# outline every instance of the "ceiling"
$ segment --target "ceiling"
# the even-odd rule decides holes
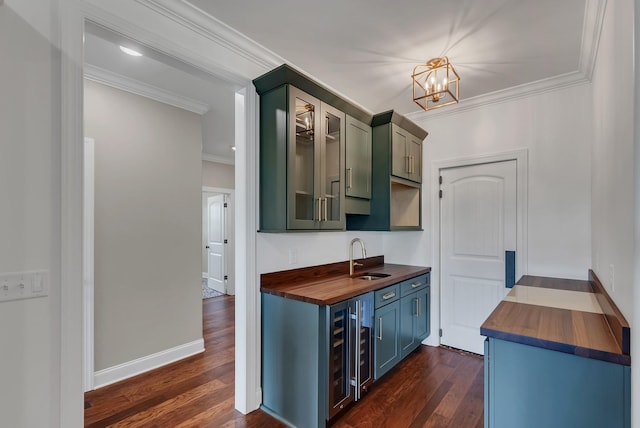
[[[571,74],[585,74],[584,63],[592,63],[601,15],[592,11],[601,9],[602,0],[405,0],[393,2],[388,0],[327,0],[303,3],[291,0],[274,0],[259,2],[252,0],[183,0],[203,13],[223,22],[346,97],[374,113],[390,109],[409,115],[423,114],[411,99],[411,74],[413,67],[434,57],[447,55],[460,76],[460,103],[535,82],[547,82]],[[130,59],[115,51],[113,55],[98,39],[106,39],[104,35],[94,34],[86,40],[87,62],[181,94],[209,105],[221,118],[219,125],[233,123],[233,103],[220,107],[236,89],[199,71],[180,84],[178,74],[151,68],[138,68],[120,63]],[[216,143],[204,147],[205,152],[222,156],[227,153],[233,133],[231,128],[231,133],[216,139]],[[196,86],[198,82],[208,85],[206,91]],[[181,74],[192,74],[182,67]]]

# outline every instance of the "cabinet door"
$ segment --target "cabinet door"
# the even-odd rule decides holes
[[[403,129],[394,124],[391,124],[391,135],[392,175],[403,178],[408,178],[408,171],[409,159],[407,149],[409,134]]]
[[[400,320],[399,339],[401,350],[401,358],[403,358],[416,348],[418,343],[415,332],[416,318],[419,314],[417,293],[413,293],[401,298],[400,303]]]
[[[320,202],[316,194],[317,189],[316,174],[317,139],[320,120],[320,101],[291,86],[289,86],[289,117],[288,178],[287,182],[288,192],[288,205],[287,212],[289,229],[313,229],[317,227],[317,221],[319,220]]]
[[[408,132],[406,141],[407,145],[408,165],[408,171],[407,178],[413,181],[422,183],[422,141]]]
[[[400,312],[399,301],[394,302],[379,308],[375,312],[375,335],[374,356],[375,364],[374,369],[375,375],[375,379],[378,379],[395,365],[400,359],[400,351],[398,339],[399,334]]]
[[[344,195],[343,191],[344,175],[344,156],[345,124],[344,113],[325,104],[321,104],[321,126],[316,167],[319,167],[318,184],[316,193],[319,198],[319,214],[320,218],[319,227],[323,229],[344,229],[345,220],[344,211]]]
[[[416,293],[418,313],[415,319],[415,334],[418,344],[430,335],[430,287],[427,288],[420,290]]]
[[[345,180],[346,196],[362,198],[367,199],[371,199],[371,162],[372,132],[371,127],[347,115],[346,120],[346,148],[345,153],[346,173]]]

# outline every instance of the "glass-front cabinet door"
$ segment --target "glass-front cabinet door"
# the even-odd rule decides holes
[[[288,177],[288,223],[290,229],[312,229],[317,228],[316,222],[320,219],[321,205],[317,195],[316,170],[316,154],[318,150],[318,132],[320,120],[320,101],[291,86],[289,90],[289,155],[288,166],[289,170]]]
[[[343,203],[344,199],[343,191],[344,175],[343,169],[344,133],[345,127],[344,114],[338,110],[322,103],[317,99],[292,86],[289,86],[289,134],[287,187],[288,191],[288,229],[344,229]]]
[[[345,128],[345,117],[342,112],[323,103],[321,111],[322,115],[322,131],[320,141],[321,177],[319,194],[321,206],[321,216],[320,227],[326,229],[343,229],[345,223],[343,211],[344,195],[344,150]]]

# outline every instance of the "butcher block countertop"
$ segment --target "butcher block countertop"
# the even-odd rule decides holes
[[[630,366],[629,343],[630,333],[628,324],[606,292],[596,276],[590,270],[590,280],[586,281],[532,276],[523,276],[482,325],[480,330],[482,335],[495,338]]]
[[[357,267],[353,279],[349,275],[349,261],[271,273],[261,274],[261,292],[318,305],[329,305],[415,277],[430,272],[430,267],[411,266],[385,263],[383,255],[364,259],[358,259],[357,262],[365,265]],[[366,273],[374,273],[389,274],[388,277],[372,280],[358,279]]]

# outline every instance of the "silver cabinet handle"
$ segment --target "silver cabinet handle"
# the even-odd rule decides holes
[[[422,285],[422,283],[418,281],[419,282],[415,282],[411,284],[411,286],[412,288],[416,288]]]
[[[385,293],[382,297],[382,299],[385,300],[395,297],[396,293],[393,291]]]
[[[406,168],[406,172],[409,173],[410,173],[410,156],[408,155],[404,157],[406,158],[406,160],[405,164]]]
[[[420,315],[420,298],[416,298],[416,317],[419,317]]]
[[[347,189],[351,189],[352,187],[352,168],[347,168]]]
[[[324,221],[328,221],[327,207],[328,205],[328,198],[324,197],[326,198],[323,198],[324,202]]]
[[[360,387],[361,379],[360,370],[360,356],[361,326],[361,306],[362,302],[360,300],[356,300],[356,318],[355,322],[356,336],[354,345],[355,349],[354,355],[356,359],[355,364],[355,399],[358,400],[360,399]]]
[[[381,341],[383,340],[382,335],[382,317],[379,317],[379,336],[377,338]]]
[[[317,221],[322,221],[321,214],[321,208],[322,198],[318,198],[317,201],[318,201],[317,210]]]

